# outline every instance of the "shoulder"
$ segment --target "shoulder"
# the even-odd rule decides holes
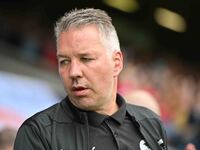
[[[59,128],[60,130],[60,125],[71,123],[73,119],[72,113],[70,113],[70,108],[69,110],[65,99],[60,102],[42,111],[37,113],[29,118],[23,123],[19,129],[16,137],[15,148],[16,150],[19,149],[51,149],[52,144],[51,146],[49,143],[53,144],[52,141],[52,137],[56,138],[56,135],[60,135],[63,131],[62,129],[59,133],[57,130]]]
[[[56,104],[42,111],[38,112],[24,121],[25,122],[21,125],[24,126],[30,126],[41,125],[46,126],[50,125],[53,119],[55,114],[56,114],[56,109],[59,108],[59,103]]]
[[[127,110],[130,115],[134,118],[134,120],[138,122],[141,127],[142,125],[142,131],[144,128],[144,130],[148,129],[152,134],[161,134],[162,137],[165,137],[165,130],[162,121],[160,120],[160,116],[159,116],[151,110],[147,108],[140,106],[129,104],[127,104]]]
[[[151,110],[145,107],[131,104],[127,104],[127,110],[131,116],[135,117],[136,120],[141,121],[145,119],[154,119],[158,120],[156,119],[160,120],[160,117],[155,113]]]
[[[71,122],[71,120],[70,113],[67,113],[68,109],[63,106],[65,102],[64,101],[66,100],[63,100],[59,103],[55,104],[52,106],[44,110],[37,113],[26,120],[24,122],[22,125],[22,126],[26,125],[27,126],[41,126],[45,127],[49,126],[55,122],[56,123]]]
[[[163,139],[166,146],[167,140],[166,134],[162,121],[160,120],[160,116],[159,116],[151,110],[147,108],[140,106],[133,105],[131,104],[127,104],[127,110],[130,115],[131,115],[140,126],[141,127],[140,129],[143,134],[144,135],[150,137],[155,137],[155,139]]]
[[[127,111],[135,121],[139,124],[141,133],[144,134],[142,135],[148,139],[148,140],[152,138],[153,136],[154,142],[149,142],[152,143],[157,143],[154,145],[157,145],[158,139],[161,139],[165,146],[166,144],[167,146],[167,139],[166,132],[163,125],[162,121],[160,120],[160,116],[159,116],[151,110],[147,108],[146,107],[129,104],[127,104]]]

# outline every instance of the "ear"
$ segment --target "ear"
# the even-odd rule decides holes
[[[123,56],[121,51],[115,51],[113,54],[114,68],[113,72],[114,70],[114,75],[115,77],[118,76],[121,71],[123,67]]]

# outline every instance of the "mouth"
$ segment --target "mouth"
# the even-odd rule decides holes
[[[74,86],[73,88],[72,86],[72,91],[73,95],[78,96],[82,96],[86,95],[86,93],[89,89],[87,87],[81,86]]]
[[[72,91],[81,91],[87,89],[86,87],[80,86],[76,86],[78,87],[74,87],[73,86]]]

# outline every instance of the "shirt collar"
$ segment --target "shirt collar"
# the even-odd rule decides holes
[[[125,101],[121,96],[117,94],[117,98],[116,101],[119,107],[119,110],[117,112],[110,116],[104,115],[94,112],[89,112],[87,113],[88,117],[89,124],[93,125],[94,126],[98,126],[107,118],[111,118],[113,119],[120,124],[122,124],[125,118],[126,112],[126,105]]]
[[[110,117],[112,118],[118,122],[120,124],[122,124],[125,118],[126,114],[126,103],[124,99],[118,94],[117,97],[117,103],[119,107],[119,110]]]
[[[73,105],[70,101],[68,97],[67,96],[67,100],[66,98],[68,105],[69,103],[70,108],[76,117],[75,116],[75,120],[79,120],[77,121],[84,123],[87,119],[89,123],[89,124],[95,126],[99,126],[105,119],[110,117],[120,124],[122,124],[125,118],[126,112],[126,104],[124,99],[118,94],[117,95],[116,101],[119,107],[119,110],[111,116],[104,115],[94,112],[90,111],[86,111],[79,109]]]
[[[68,96],[66,98],[66,102],[68,105],[74,117],[73,118],[74,120],[79,122],[82,123],[86,123],[87,121],[87,116],[86,111],[80,109],[73,105],[70,100]]]

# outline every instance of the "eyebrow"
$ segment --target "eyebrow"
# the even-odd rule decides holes
[[[57,54],[57,56],[56,54],[57,58],[66,58],[67,56],[63,54]]]
[[[78,54],[79,57],[93,55],[91,53],[85,52],[83,53]],[[64,58],[69,57],[67,55],[63,54],[57,54],[57,58]]]

